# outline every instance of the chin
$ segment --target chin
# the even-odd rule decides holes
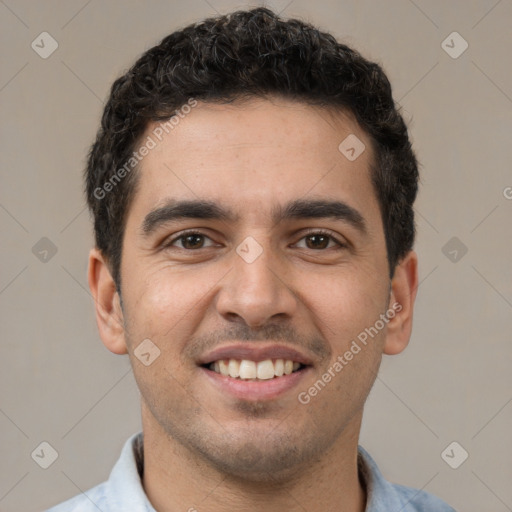
[[[212,446],[213,442],[210,440],[209,446],[198,447],[203,458],[218,471],[229,476],[233,479],[248,482],[270,484],[290,480],[294,475],[302,472],[312,464],[322,450],[322,447],[309,442],[304,437],[302,446],[296,441],[287,436],[273,439],[269,442],[267,430],[257,442],[257,436],[253,436],[251,440],[245,442],[241,439],[224,441],[221,445]]]

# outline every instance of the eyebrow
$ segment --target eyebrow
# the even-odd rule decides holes
[[[166,223],[183,219],[204,219],[235,223],[241,218],[231,210],[211,201],[205,200],[178,200],[170,199],[163,205],[153,210],[146,215],[142,224],[142,234],[147,238],[162,225]],[[272,209],[271,218],[275,224],[286,220],[315,219],[325,219],[329,218],[346,222],[363,234],[367,234],[366,222],[360,212],[353,207],[342,201],[334,200],[307,200],[299,199],[289,202],[284,206],[278,205]]]

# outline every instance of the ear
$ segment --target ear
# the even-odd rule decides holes
[[[96,318],[100,336],[106,347],[112,352],[116,354],[128,354],[124,334],[124,320],[120,302],[120,298],[106,260],[98,249],[95,248],[90,251],[89,258],[88,278],[89,286],[95,302],[95,306]]]
[[[400,262],[395,269],[394,275],[391,281],[391,289],[388,316],[390,319],[387,325],[387,332],[383,352],[388,355],[394,355],[403,351],[408,344],[412,330],[413,309],[418,285],[417,260],[417,255],[414,251],[410,251]]]

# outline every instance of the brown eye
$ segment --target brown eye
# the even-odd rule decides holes
[[[182,244],[184,248],[189,249],[195,249],[199,248],[203,245],[204,239],[203,241],[203,236],[199,234],[191,234],[182,237],[180,238],[184,241],[183,242]]]
[[[305,240],[305,248],[313,250],[323,250],[337,247],[339,249],[344,248],[347,246],[340,242],[329,233],[320,231],[314,231],[316,232],[311,232],[305,235],[301,240]],[[333,245],[328,245],[332,243]]]
[[[178,248],[186,250],[196,250],[209,247],[204,245],[206,239],[211,240],[207,236],[202,233],[198,232],[187,232],[180,235],[174,238],[168,243],[165,246],[168,248],[176,247],[178,241],[181,245],[177,246]]]
[[[312,243],[308,244],[308,248],[315,249],[323,249],[327,248],[329,243],[330,237],[323,235],[315,234],[313,235],[309,235],[305,238],[311,242]]]

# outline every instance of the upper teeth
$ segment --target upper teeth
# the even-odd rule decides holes
[[[248,379],[256,379],[266,380],[290,374],[300,368],[300,363],[289,360],[278,359],[274,360],[269,359],[258,362],[248,360],[226,359],[220,360],[210,364],[210,369],[225,376],[229,376],[233,378]]]

